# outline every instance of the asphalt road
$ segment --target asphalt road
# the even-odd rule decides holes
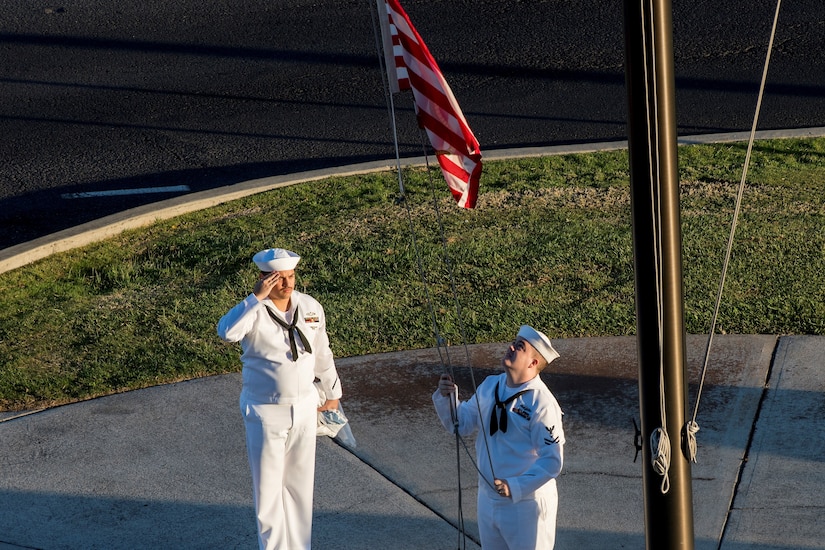
[[[394,152],[373,27],[372,0],[236,0],[232,1],[67,0],[65,4],[0,0],[0,220],[0,249],[127,208],[170,197],[174,192],[67,199],[73,193],[184,186],[196,192],[253,178],[393,157]],[[483,150],[619,139],[626,137],[622,4],[617,0],[405,0],[405,8],[441,66]],[[679,0],[673,8],[679,135],[750,130],[775,4],[774,0]],[[784,2],[759,129],[825,126],[825,3],[819,0]],[[422,150],[408,95],[396,97],[402,156],[421,156]]]

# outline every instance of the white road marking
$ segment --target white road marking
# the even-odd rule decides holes
[[[190,190],[189,186],[184,185],[174,186],[146,188],[125,189],[89,192],[69,193],[60,195],[64,199],[72,199],[117,196],[146,194],[159,193],[166,193],[185,192]]]

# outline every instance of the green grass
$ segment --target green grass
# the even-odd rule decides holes
[[[398,201],[397,176],[385,173],[317,181],[260,194],[135,231],[0,275],[0,409],[11,410],[53,405],[161,383],[240,370],[238,347],[222,344],[214,332],[218,318],[250,291],[257,272],[249,259],[259,249],[280,245],[302,254],[298,287],[319,299],[326,309],[333,350],[338,357],[434,346],[431,304],[442,336],[454,346],[462,342],[461,325],[469,343],[506,341],[522,323],[534,324],[555,338],[635,334],[635,309],[627,153],[619,151],[485,163],[478,208],[469,212],[454,206],[437,171],[405,170],[407,204]],[[716,332],[751,334],[825,334],[825,139],[758,141],[752,161]],[[745,152],[744,143],[680,147],[686,331],[708,333]],[[456,286],[460,316],[451,288],[451,279]],[[442,241],[446,243],[449,267],[445,266]],[[419,259],[428,285],[422,284]]]

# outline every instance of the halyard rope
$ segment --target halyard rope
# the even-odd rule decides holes
[[[741,178],[737,193],[731,228],[727,244],[716,300],[711,322],[695,405],[692,418],[686,425],[687,446],[690,460],[695,463],[697,446],[695,434],[700,430],[696,420],[701,396],[708,366],[710,353],[730,258],[744,191],[747,174],[755,137],[772,51],[780,12],[781,0],[777,0],[776,8],[765,59],[760,86]]]
[[[651,121],[650,89],[650,76],[645,69],[645,93],[648,140],[648,148],[651,189],[651,210],[654,221],[658,223],[653,230],[656,271],[655,290],[658,319],[660,426],[653,430],[650,437],[651,465],[654,471],[662,477],[661,490],[663,494],[668,492],[670,487],[669,474],[671,446],[666,427],[667,423],[664,372],[663,343],[663,319],[664,315],[662,301],[663,274],[661,240],[662,229],[661,224],[661,215],[657,215],[661,210],[661,183],[658,169],[654,171],[654,160],[659,158],[658,144],[659,140],[655,138],[653,128],[654,121],[658,119],[658,103],[654,100],[652,107],[655,113]],[[655,46],[650,51],[650,55],[654,56],[653,62],[645,65],[653,66],[652,80],[656,82]],[[645,60],[648,54],[648,45],[645,39],[642,43]],[[644,15],[644,0],[641,0],[641,11]],[[652,28],[654,15],[651,9],[650,15]],[[655,153],[651,148],[652,143],[657,144]],[[642,25],[647,24],[643,16]],[[649,33],[643,33],[644,37]]]
[[[380,69],[391,125],[396,161],[400,199],[404,203],[411,235],[411,243],[414,250],[418,270],[425,292],[426,300],[431,318],[433,332],[443,370],[455,380],[455,373],[449,357],[449,351],[440,333],[432,297],[429,291],[429,285],[418,245],[411,211],[404,184],[401,166],[393,95],[390,88],[382,51],[382,45],[376,13],[372,8],[376,6],[378,18],[387,16],[380,11],[379,3],[369,1]],[[429,164],[429,157],[422,139],[422,145],[426,162],[426,169],[433,195],[433,203],[438,221],[445,262],[450,276],[450,283],[468,368],[471,376],[474,392],[478,389],[470,360],[465,330],[457,295],[452,267],[447,250],[445,232],[435,196]],[[457,413],[454,403],[451,399],[451,412],[454,423],[454,434],[456,438],[456,459],[458,490],[458,546],[466,546],[466,534],[464,522],[461,480],[460,446],[463,445],[475,469],[482,473],[458,431]],[[480,405],[476,399],[482,426],[481,431],[486,446],[488,445]],[[491,487],[493,482],[480,475]],[[490,468],[495,476],[491,457],[490,458]],[[444,354],[441,353],[444,344]]]
[[[429,157],[426,153],[426,148],[423,138],[423,133],[419,133],[422,138],[422,147],[425,152],[426,171],[433,202],[433,207],[437,218],[445,264],[448,270],[452,297],[456,313],[459,330],[465,354],[465,358],[471,378],[474,393],[478,390],[471,362],[459,299],[457,294],[454,274],[447,247],[447,240],[435,190],[435,186],[429,164]],[[488,442],[484,418],[480,408],[480,401],[475,399],[481,426],[480,430],[487,452],[491,473],[495,479],[495,474]],[[495,489],[492,480],[487,480],[481,472],[474,460],[474,467],[491,488]],[[452,367],[450,367],[450,374],[455,379]],[[455,425],[457,433],[457,417],[454,416]]]

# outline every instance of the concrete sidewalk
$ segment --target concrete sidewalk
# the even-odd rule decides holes
[[[241,378],[234,374],[139,390],[5,420],[0,425],[0,549],[255,548],[255,527],[242,424],[237,404]],[[825,337],[716,336],[698,419],[698,463],[692,468],[696,549],[825,549],[825,433],[821,420],[825,411],[825,378],[822,371]],[[463,450],[460,466],[466,539],[459,539],[456,441],[438,425],[429,399],[442,368],[434,349],[338,359],[345,394],[342,402],[359,445],[351,452],[328,438],[319,438],[313,547],[320,549],[427,549],[476,548],[475,471]],[[635,337],[556,340],[561,357],[544,376],[565,410],[566,464],[559,481],[560,503],[557,548],[613,549],[645,547],[641,466],[634,462],[632,417],[639,417]],[[477,382],[496,369],[505,344],[485,344],[468,348]],[[688,337],[692,408],[706,337]],[[469,391],[468,368],[461,367],[459,384]]]

